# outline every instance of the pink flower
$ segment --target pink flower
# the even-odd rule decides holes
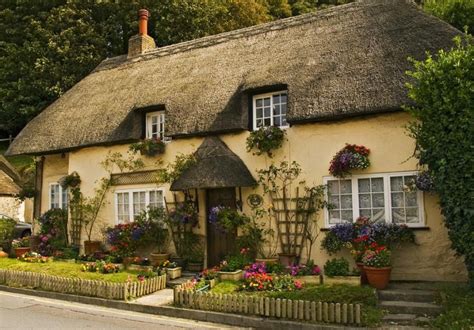
[[[299,280],[295,280],[294,282],[294,286],[295,284],[296,289],[300,289],[302,288],[302,284]]]

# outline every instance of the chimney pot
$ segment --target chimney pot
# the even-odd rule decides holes
[[[138,12],[139,24],[139,34],[142,35],[147,35],[147,24],[149,16],[150,16],[148,10],[144,9],[140,9]]]
[[[145,53],[150,50],[155,49],[156,45],[152,37],[149,36],[147,32],[147,24],[149,16],[150,16],[148,10],[144,9],[140,9],[138,12],[139,26],[139,30],[137,35],[133,36],[129,39],[128,58],[131,58]]]

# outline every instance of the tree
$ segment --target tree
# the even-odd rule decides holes
[[[423,5],[424,10],[436,16],[452,25],[462,31],[464,31],[466,27],[469,33],[473,33],[474,29],[474,1],[470,0],[424,0]]]
[[[426,166],[433,179],[435,188],[440,198],[440,203],[445,222],[454,250],[460,255],[464,256],[470,279],[470,284],[474,289],[474,125],[474,45],[472,36],[468,36],[463,40],[459,37],[455,38],[456,46],[449,51],[440,50],[436,56],[429,55],[425,61],[414,61],[414,71],[407,73],[413,78],[413,82],[408,84],[409,96],[417,104],[406,108],[416,119],[409,127],[410,133],[416,140],[417,149],[415,154],[422,166]]]

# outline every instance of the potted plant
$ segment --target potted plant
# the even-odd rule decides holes
[[[364,269],[366,273],[369,284],[373,287],[380,290],[385,289],[388,285],[390,279],[391,269],[391,253],[389,249],[384,245],[380,245],[374,242],[370,245],[369,249],[365,252],[363,257]]]
[[[162,154],[165,152],[165,144],[161,139],[157,138],[152,138],[150,139],[145,139],[139,142],[130,145],[130,151],[134,152],[134,153],[138,152],[142,155],[144,155],[152,157],[157,155]]]
[[[333,158],[331,161],[329,171],[333,176],[341,178],[349,174],[351,170],[356,169],[367,169],[370,165],[370,161],[368,157],[370,150],[364,146],[352,144],[346,144],[346,146],[339,151]]]
[[[160,265],[169,259],[170,254],[168,253],[169,239],[169,232],[166,226],[165,219],[165,211],[161,208],[152,208],[148,210],[147,214],[143,214],[143,221],[148,221],[148,228],[146,234],[148,241],[156,246],[156,251],[150,254],[150,259],[151,265],[156,267]]]
[[[272,157],[272,151],[280,148],[284,141],[285,135],[285,131],[277,126],[270,126],[268,127],[261,127],[257,130],[252,131],[246,141],[246,146],[248,153],[252,150],[257,150],[253,153],[256,155],[261,155],[265,153],[270,157]]]
[[[187,267],[188,271],[197,272],[199,272],[203,270],[204,257],[204,253],[203,249],[195,248],[187,255]]]
[[[170,281],[171,280],[181,277],[182,271],[182,267],[180,267],[176,264],[167,260],[166,259],[159,267],[160,269],[164,269],[167,275],[167,277]]]
[[[203,279],[208,282],[211,289],[217,284],[218,275],[219,269],[217,266],[210,269],[205,269],[200,273],[201,278],[205,278]]]
[[[19,258],[24,254],[31,251],[30,246],[29,237],[24,237],[20,239],[16,239],[12,241],[12,248],[14,249],[16,258]]]
[[[290,275],[295,276],[301,283],[308,284],[321,284],[322,282],[321,270],[319,266],[314,264],[314,260],[309,260],[306,264],[290,266],[289,269]]]
[[[361,278],[355,271],[351,272],[349,270],[349,264],[347,260],[343,258],[338,259],[334,258],[325,263],[324,269],[323,284],[330,284],[328,285],[337,284],[344,284],[360,286],[361,282]]]
[[[245,248],[241,249],[240,253],[235,255],[227,256],[226,260],[222,261],[220,265],[220,269],[218,273],[219,280],[224,281],[224,280],[237,281],[241,280],[243,277],[243,270],[247,265],[251,264],[251,259],[248,255],[249,249]]]

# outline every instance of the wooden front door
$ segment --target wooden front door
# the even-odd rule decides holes
[[[212,267],[217,265],[228,255],[235,249],[235,242],[237,235],[237,230],[232,232],[224,233],[208,222],[207,225],[207,254],[208,258],[207,263],[208,267]],[[216,189],[207,189],[207,212],[206,219],[208,219],[209,212],[212,207],[219,206],[224,206],[236,209],[236,197],[235,188],[220,188]]]

